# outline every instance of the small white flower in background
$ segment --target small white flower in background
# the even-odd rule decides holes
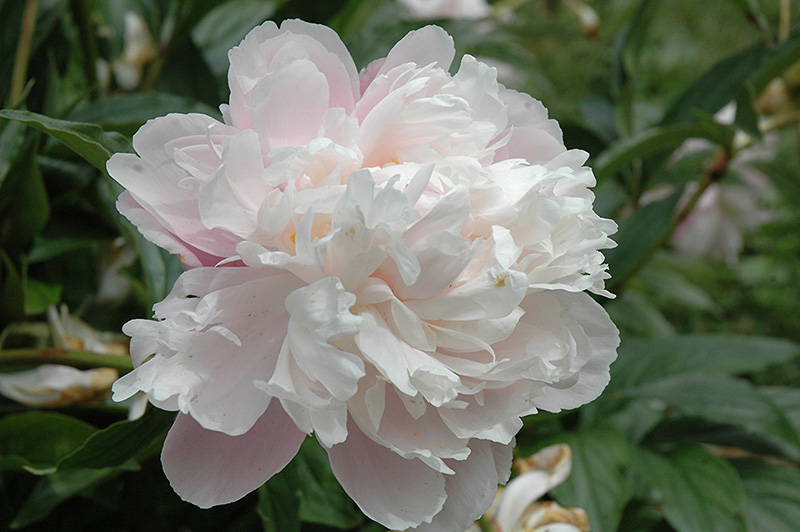
[[[157,54],[157,46],[144,18],[133,10],[124,12],[124,46],[120,57],[112,61],[112,68],[116,82],[122,88],[126,90],[133,90],[139,85],[144,68]]]
[[[154,307],[158,320],[135,320],[126,324],[135,370],[114,383],[114,398],[120,401],[142,390],[156,407],[180,412],[165,442],[161,463],[179,496],[203,508],[231,502],[256,489],[289,462],[312,431],[327,451],[334,475],[367,516],[391,528],[461,532],[490,506],[498,484],[508,480],[513,444],[523,415],[577,407],[596,398],[607,384],[619,334],[605,312],[585,291],[610,296],[602,284],[609,275],[600,249],[609,248],[616,225],[592,212],[594,179],[583,152],[565,149],[560,128],[537,100],[499,85],[495,70],[465,55],[455,76],[448,72],[455,53],[451,37],[433,25],[411,33],[359,74],[341,39],[328,27],[288,20],[279,27],[270,21],[254,29],[230,54],[230,104],[222,106],[224,124],[208,116],[175,114],[149,121],[132,139],[136,154],[116,154],[108,161],[109,174],[126,188],[117,207],[152,241],[178,255],[188,267],[166,299]]]
[[[68,366],[46,364],[34,369],[11,373],[0,373],[0,394],[19,403],[35,406],[55,406],[100,400],[106,396],[112,384],[119,376],[117,370],[110,368],[100,368],[89,370],[79,370]]]
[[[711,184],[703,193],[692,210],[676,229],[672,236],[671,243],[678,253],[690,258],[703,257],[725,261],[729,264],[735,264],[743,248],[745,235],[772,219],[771,213],[763,205],[769,189],[768,179],[751,165],[755,162],[768,161],[774,157],[777,139],[775,135],[766,135],[759,144],[748,146],[752,141],[743,131],[737,131],[733,146],[747,146],[738,151],[728,165],[728,170],[738,179],[739,183],[729,183],[727,179],[723,182]],[[709,140],[693,139],[683,144],[673,157],[673,161],[713,147]],[[722,108],[714,117],[721,124],[732,124],[736,114],[736,104],[732,103]],[[676,208],[681,210],[697,190],[697,183],[690,183],[686,188]],[[643,196],[643,203],[657,199],[661,193],[657,191]]]
[[[128,298],[131,288],[130,278],[122,273],[123,269],[134,263],[137,258],[137,253],[135,247],[127,242],[123,237],[118,237],[109,244],[101,255],[98,267],[99,276],[98,281],[98,287],[94,295],[93,304],[107,308],[120,305]]]
[[[480,19],[488,16],[491,12],[491,8],[486,0],[397,0],[407,11],[410,18],[420,20],[445,19]]]
[[[567,444],[558,444],[544,448],[527,459],[518,458],[514,462],[514,468],[518,475],[504,488],[500,488],[492,506],[484,516],[484,520],[491,522],[498,532],[587,532],[589,528],[587,514],[581,508],[565,508],[552,501],[539,501],[545,494],[565,481],[571,472],[571,450]],[[480,532],[480,527],[476,522],[468,532]]]
[[[689,258],[706,257],[717,260],[723,260],[732,265],[736,263],[744,245],[744,236],[772,218],[770,213],[762,207],[760,197],[752,188],[740,185],[716,183],[710,185],[703,193],[692,210],[676,229],[672,236],[671,243],[679,253]],[[697,183],[690,183],[686,188],[677,208],[685,204],[697,189]]]
[[[590,6],[586,3],[580,0],[564,0],[564,4],[571,13],[577,18],[582,30],[587,37],[596,37],[600,29],[600,18],[597,12]]]
[[[129,354],[127,337],[117,332],[98,331],[83,321],[71,315],[64,304],[58,310],[53,306],[49,307],[47,311],[48,321],[56,347],[64,349],[84,351],[93,353],[125,356]]]
[[[45,364],[34,369],[11,373],[0,373],[0,393],[8,398],[21,403],[36,406],[56,406],[104,399],[109,391],[113,382],[119,377],[117,370],[110,368],[100,368],[85,370],[54,364]],[[48,319],[56,348],[85,351],[113,356],[128,355],[127,342],[126,338],[118,333],[100,332],[70,315],[64,305],[58,312],[53,306],[48,309]]]

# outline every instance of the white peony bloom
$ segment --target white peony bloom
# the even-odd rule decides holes
[[[107,163],[110,174],[126,188],[117,206],[152,241],[181,256],[189,269],[155,310],[157,321],[135,320],[127,324],[135,370],[114,384],[115,400],[143,390],[157,407],[180,412],[161,453],[165,472],[181,497],[203,507],[234,501],[258,487],[290,461],[311,431],[328,451],[332,471],[366,515],[394,529],[462,531],[490,505],[498,483],[507,481],[514,437],[525,414],[576,407],[594,399],[606,385],[619,334],[603,309],[582,291],[608,295],[602,284],[608,276],[600,249],[611,247],[615,224],[592,211],[594,179],[583,152],[565,149],[559,128],[538,101],[497,84],[495,70],[466,55],[456,75],[447,73],[455,52],[451,38],[436,26],[412,32],[359,75],[339,36],[327,28],[298,21],[259,25],[230,54],[230,104],[223,106],[224,124],[204,115],[171,115],[148,122],[132,139],[137,154],[117,154]]]

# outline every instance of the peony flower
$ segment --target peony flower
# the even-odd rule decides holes
[[[401,5],[407,10],[410,17],[419,20],[444,19],[480,19],[488,16],[491,12],[491,8],[486,0],[398,0]]]
[[[114,384],[114,398],[120,401],[141,390],[155,406],[180,412],[161,453],[165,472],[178,495],[202,508],[234,501],[258,487],[292,460],[305,436],[313,432],[327,450],[334,475],[367,516],[393,529],[462,531],[490,505],[498,484],[507,481],[514,439],[524,415],[576,407],[594,399],[606,385],[619,334],[602,308],[584,290],[609,296],[602,283],[608,276],[600,249],[611,247],[615,224],[592,211],[594,179],[583,152],[565,150],[558,126],[538,101],[497,84],[495,70],[465,55],[455,76],[448,73],[455,52],[450,36],[432,26],[408,34],[388,54],[359,73],[346,49],[332,29],[288,20],[279,27],[269,21],[253,30],[230,54],[230,103],[222,107],[224,123],[202,115],[170,115],[148,122],[132,139],[136,154],[116,154],[108,163],[109,173],[126,188],[117,206],[152,241],[179,255],[188,268],[167,298],[155,307],[156,320],[135,320],[126,324],[135,369]]]

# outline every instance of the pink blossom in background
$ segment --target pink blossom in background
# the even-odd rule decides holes
[[[222,106],[224,123],[203,115],[170,115],[147,122],[134,137],[135,154],[116,154],[108,163],[109,174],[126,188],[117,205],[148,239],[180,256],[187,268],[168,297],[154,308],[157,320],[137,320],[127,323],[135,369],[113,385],[117,401],[143,390],[155,406],[180,413],[163,446],[162,463],[173,487],[182,498],[204,508],[231,502],[257,488],[289,462],[311,431],[328,452],[333,473],[366,515],[390,528],[462,532],[490,506],[498,484],[507,481],[514,438],[525,415],[580,406],[598,396],[607,383],[619,336],[604,310],[585,291],[611,296],[602,286],[608,275],[600,249],[612,247],[616,225],[592,212],[594,178],[582,151],[565,149],[559,127],[537,100],[497,84],[495,70],[465,55],[455,76],[447,73],[455,54],[451,37],[433,25],[408,34],[383,58],[359,73],[339,37],[326,27],[289,20],[278,27],[270,21],[254,29],[230,54],[230,103]]]
[[[672,235],[671,243],[679,253],[689,258],[704,257],[725,261],[729,264],[735,264],[744,246],[744,236],[769,220],[771,216],[761,205],[762,201],[761,196],[757,191],[748,186],[732,184],[713,183],[703,192],[692,210]],[[697,189],[696,183],[690,183],[686,188],[679,204],[687,202]]]
[[[488,16],[491,12],[491,8],[486,0],[397,0],[405,8],[411,19],[421,20],[444,19],[480,19]]]
[[[689,258],[705,257],[733,264],[737,262],[744,245],[745,236],[773,218],[772,214],[764,205],[770,189],[769,180],[752,164],[774,159],[778,140],[775,134],[766,134],[759,144],[752,145],[752,140],[743,131],[737,131],[733,145],[746,146],[738,150],[728,165],[728,170],[738,179],[738,183],[729,183],[727,178],[724,182],[711,184],[701,195],[691,212],[680,224],[672,235],[671,244],[679,254]],[[673,158],[678,160],[690,154],[712,148],[712,143],[703,139],[690,139],[682,145]],[[732,124],[736,115],[736,103],[730,103],[722,108],[714,117],[717,122],[728,125]],[[685,189],[676,209],[682,209],[696,192],[698,184],[690,183]],[[643,202],[652,201],[670,191],[666,190],[653,190],[643,196]]]

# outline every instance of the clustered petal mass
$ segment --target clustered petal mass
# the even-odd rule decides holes
[[[114,384],[115,400],[143,391],[155,406],[180,412],[161,453],[164,469],[178,495],[202,508],[234,501],[258,487],[289,462],[306,436],[313,432],[329,454],[331,468],[343,487],[369,517],[393,529],[462,531],[490,505],[498,484],[508,480],[513,441],[524,415],[576,407],[594,399],[606,385],[619,334],[602,308],[583,291],[609,296],[602,284],[608,276],[600,249],[611,247],[615,224],[592,211],[594,178],[584,152],[565,149],[559,127],[537,100],[499,85],[495,70],[466,55],[454,76],[448,71],[455,54],[450,35],[433,26],[409,33],[387,55],[359,72],[337,34],[326,27],[288,20],[279,27],[270,21],[254,29],[230,54],[230,103],[222,106],[224,123],[203,115],[170,115],[147,122],[132,140],[137,154],[116,154],[108,163],[109,174],[125,187],[117,206],[151,241],[178,255],[188,268],[167,298],[155,307],[156,320],[135,320],[127,324],[135,370]]]

